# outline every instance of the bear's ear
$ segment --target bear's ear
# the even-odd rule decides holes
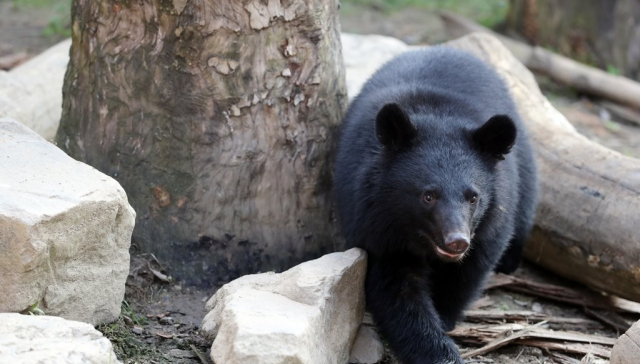
[[[411,122],[409,118],[399,105],[394,103],[390,103],[383,106],[376,116],[376,134],[380,143],[391,149],[397,150],[406,148],[410,146],[417,133],[415,126]]]
[[[472,133],[472,137],[475,145],[480,151],[488,153],[503,161],[504,155],[509,153],[516,141],[517,133],[516,125],[510,117],[505,115],[497,115],[492,117],[483,125]]]

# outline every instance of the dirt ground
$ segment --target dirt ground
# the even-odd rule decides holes
[[[100,330],[113,342],[118,358],[125,363],[211,363],[209,356],[211,342],[200,333],[199,326],[204,315],[204,303],[215,292],[216,287],[206,290],[187,287],[170,278],[171,268],[165,267],[151,255],[132,256],[131,269],[120,319],[115,323],[99,326]],[[61,0],[0,0],[0,58],[20,52],[34,55],[68,36],[68,2]],[[640,158],[640,124],[619,117],[598,100],[589,99],[555,84],[544,77],[537,77],[542,89],[556,107],[563,112],[579,131],[591,139],[629,156]],[[411,44],[435,44],[446,40],[446,36],[438,18],[431,8],[395,8],[391,11],[383,6],[363,5],[357,1],[347,2],[341,12],[342,30],[347,32],[384,34],[397,37]],[[536,297],[500,289],[488,291],[485,308],[506,311],[531,310],[561,317],[588,318],[582,309]],[[559,363],[563,361],[547,351],[536,348],[515,345],[502,348],[485,355],[469,359],[467,363]],[[536,281],[558,284],[567,287],[577,287],[575,283],[563,280],[526,262],[515,274]],[[614,338],[621,332],[597,323],[592,327],[552,327],[559,329],[574,330],[602,335]],[[383,363],[397,363],[392,354],[387,353]],[[621,317],[629,324],[640,317],[629,315]],[[581,355],[568,355],[579,362]],[[471,348],[461,344],[462,353]]]

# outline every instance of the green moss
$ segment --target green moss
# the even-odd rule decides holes
[[[97,328],[106,338],[110,340],[117,357],[126,363],[133,363],[138,362],[138,359],[145,359],[140,362],[149,362],[164,363],[169,361],[156,349],[138,339],[125,322],[124,316],[130,318],[138,325],[147,324],[147,320],[140,316],[136,315],[125,301],[122,305],[121,315],[117,321],[113,323],[99,325]]]

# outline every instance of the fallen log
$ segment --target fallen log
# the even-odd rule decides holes
[[[585,93],[615,101],[635,108],[640,109],[640,84],[625,77],[613,75],[599,69],[580,63],[537,46],[532,46],[498,34],[472,21],[455,14],[443,10],[440,15],[446,30],[453,39],[475,32],[487,33],[495,36],[526,66],[530,69],[547,75],[557,82]]]
[[[534,228],[524,252],[526,258],[563,276],[624,298],[640,301],[640,215],[640,160],[624,156],[589,140],[577,132],[564,116],[554,109],[540,91],[532,74],[493,36],[477,33],[446,44],[473,53],[492,65],[506,82],[514,98],[520,114],[527,126],[533,143],[540,176],[540,199]]]

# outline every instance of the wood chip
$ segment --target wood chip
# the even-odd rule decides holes
[[[168,334],[161,331],[158,331],[156,334],[161,337],[167,339],[169,339],[173,338],[174,335],[172,334]]]
[[[165,282],[169,283],[170,281],[167,275],[164,274],[159,271],[154,269],[149,266],[149,268],[153,275],[157,278],[164,282]]]

